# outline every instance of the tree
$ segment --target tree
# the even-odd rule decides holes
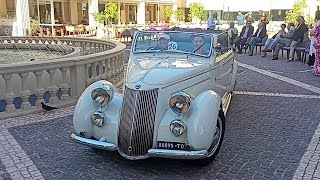
[[[104,24],[106,20],[104,13],[105,12],[102,12],[98,13],[100,12],[96,12],[92,14],[95,21],[97,21],[99,23],[104,25]]]
[[[120,15],[118,11],[117,3],[113,2],[111,2],[109,1],[105,6],[105,8],[104,13],[106,18],[107,24],[113,23],[112,22],[112,20],[116,19],[116,20],[120,18]]]
[[[102,12],[97,12],[93,13],[93,18],[94,16],[95,21],[99,22],[100,24],[104,24],[106,22],[107,25],[111,24],[114,19],[118,19],[120,18],[120,14],[118,12],[118,8],[116,3],[112,2],[108,2],[105,6],[105,10]]]
[[[172,18],[175,14],[175,13],[172,8],[168,8],[170,9],[165,9],[165,16],[169,19],[171,20]]]
[[[315,24],[315,20],[313,16],[312,18],[312,15],[309,13],[308,15],[307,13],[306,24],[309,25],[313,26]]]
[[[285,19],[286,21],[286,22],[290,23],[291,22],[295,24],[296,25],[298,24],[297,19],[298,16],[303,16],[304,14],[304,10],[307,6],[307,4],[306,0],[299,0],[295,2],[293,6],[293,10],[288,13]]]
[[[184,20],[184,11],[181,9],[177,9],[175,12],[175,14],[177,21],[181,21]]]
[[[198,21],[196,20],[201,20],[204,16],[204,12],[205,12],[204,8],[202,4],[198,2],[193,2],[195,3],[191,3],[190,6],[189,16],[189,20],[194,21],[194,20]]]

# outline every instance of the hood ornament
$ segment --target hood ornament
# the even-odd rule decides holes
[[[135,85],[136,90],[137,89],[140,89],[141,87],[141,85],[137,84],[139,85]]]

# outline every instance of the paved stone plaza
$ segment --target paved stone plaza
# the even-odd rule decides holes
[[[50,180],[95,179],[159,179],[163,180],[182,179],[208,180],[217,179],[255,179],[259,180],[268,179],[320,179],[320,79],[310,73],[311,68],[299,62],[286,62],[284,58],[277,61],[272,61],[268,58],[261,58],[257,56],[250,57],[245,54],[236,56],[240,64],[235,91],[227,116],[225,138],[220,151],[213,163],[204,167],[193,165],[188,161],[161,159],[151,159],[136,161],[130,161],[123,158],[117,153],[95,150],[75,143],[69,138],[72,131],[72,113],[74,106],[44,114],[42,113],[0,121],[0,179],[46,179]]]

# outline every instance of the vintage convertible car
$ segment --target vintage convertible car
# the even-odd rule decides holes
[[[95,148],[119,152],[125,158],[134,160],[152,157],[194,160],[203,163],[210,163],[218,153],[223,140],[225,129],[225,114],[231,99],[232,92],[234,88],[237,71],[237,63],[234,58],[234,53],[228,46],[228,42],[225,34],[185,32],[177,31],[139,31],[135,34],[126,71],[122,91],[106,80],[98,81],[92,84],[83,92],[76,105],[73,118],[74,132],[71,136],[76,142]]]

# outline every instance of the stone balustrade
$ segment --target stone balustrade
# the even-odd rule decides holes
[[[0,119],[19,115],[23,115],[41,110],[41,102],[45,101],[51,105],[60,107],[76,103],[77,99],[88,85],[98,80],[105,79],[115,84],[121,84],[123,77],[124,68],[123,61],[123,57],[125,45],[121,43],[91,38],[55,38],[51,39],[47,37],[6,37],[0,36],[1,44],[8,43],[19,45],[27,43],[31,45],[40,44],[58,45],[68,47],[76,47],[80,49],[80,56],[76,56],[66,55],[53,60],[36,61],[13,64],[0,64],[0,108],[2,102],[3,110],[0,109]]]

